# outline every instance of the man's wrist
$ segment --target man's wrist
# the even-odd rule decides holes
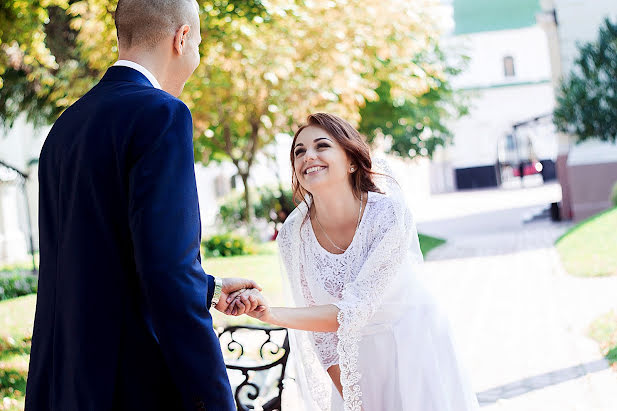
[[[223,283],[222,279],[218,277],[214,277],[214,291],[213,296],[211,302],[211,307],[215,307],[218,303],[221,297],[222,291],[222,283]]]

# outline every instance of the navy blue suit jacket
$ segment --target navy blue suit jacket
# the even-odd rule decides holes
[[[235,408],[220,348],[208,309],[213,295],[214,279],[203,271],[200,261],[200,220],[194,169],[191,113],[182,102],[165,92],[154,88],[140,72],[126,67],[111,67],[97,85],[61,115],[51,130],[42,149],[39,166],[40,276],[26,399],[26,410],[220,410],[229,411]]]

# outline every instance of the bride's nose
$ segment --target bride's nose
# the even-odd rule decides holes
[[[306,163],[310,161],[312,161],[316,159],[316,151],[311,148],[308,148],[306,152],[304,158],[304,162]]]

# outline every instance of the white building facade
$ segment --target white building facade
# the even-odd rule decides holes
[[[536,1],[522,0],[503,0],[498,2],[485,0],[454,0],[452,4],[455,28],[447,43],[450,48],[469,57],[469,64],[465,71],[452,82],[455,87],[469,96],[470,114],[449,125],[454,135],[453,145],[438,152],[431,166],[431,186],[433,192],[496,186],[500,184],[503,177],[500,154],[500,148],[513,132],[513,125],[552,113],[554,106],[554,97],[551,82],[551,68],[548,43],[544,31],[535,23],[535,15],[540,9]],[[526,136],[533,144],[538,161],[553,162],[557,155],[554,133],[548,128],[543,133]]]

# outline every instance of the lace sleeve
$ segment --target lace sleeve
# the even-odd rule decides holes
[[[420,253],[417,243],[417,234],[410,212],[404,204],[389,199],[376,220],[371,222],[371,226],[377,231],[365,262],[355,280],[345,285],[341,300],[335,304],[340,310],[338,316],[339,327],[337,334],[339,340],[337,349],[341,371],[341,381],[346,410],[360,411],[362,402],[359,383],[361,376],[357,366],[358,346],[361,336],[361,330],[368,322],[381,304],[388,285],[393,283],[402,263],[408,256]]]

